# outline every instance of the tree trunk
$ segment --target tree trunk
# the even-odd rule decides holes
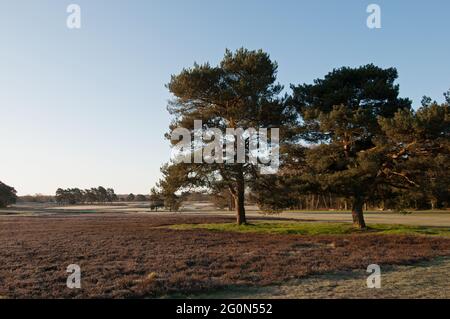
[[[356,198],[353,200],[352,211],[353,225],[359,229],[366,229],[366,225],[364,219],[363,212],[364,200],[361,198]]]
[[[244,181],[243,180],[237,182],[237,186],[235,196],[234,195],[235,201],[235,206],[236,212],[237,222],[238,226],[246,223],[245,208],[244,203],[245,205],[245,190]]]
[[[436,202],[438,202],[434,199],[433,199],[430,201],[431,205],[431,210],[435,210],[436,206]]]
[[[234,201],[235,200],[231,197],[232,198],[228,199],[228,211],[233,211],[234,209],[233,205]]]

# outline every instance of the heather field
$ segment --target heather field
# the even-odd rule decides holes
[[[440,229],[430,235],[418,232],[416,228],[377,226],[367,233],[347,231],[345,225],[309,223],[262,217],[251,218],[252,225],[239,229],[228,225],[233,222],[233,217],[186,214],[117,213],[95,214],[80,213],[31,216],[4,215],[0,217],[0,298],[158,298],[192,296],[206,297],[223,296],[239,297],[264,296],[304,298],[311,297],[334,297],[332,289],[324,289],[324,280],[335,279],[334,289],[342,284],[339,297],[367,297],[365,277],[347,277],[353,273],[365,273],[368,264],[377,264],[389,270],[387,285],[402,287],[385,295],[377,293],[377,298],[408,296],[408,282],[414,282],[412,275],[393,275],[400,265],[423,279],[415,266],[440,260],[435,271],[440,284],[444,286],[448,267],[445,257],[450,257],[450,240],[447,229]],[[71,264],[79,264],[82,275],[82,288],[71,290],[66,287],[66,267]],[[422,289],[421,298],[434,297],[433,293]],[[440,290],[440,297],[450,297],[447,290]],[[248,295],[232,294],[236,291],[248,291]],[[395,277],[402,281],[396,283]]]

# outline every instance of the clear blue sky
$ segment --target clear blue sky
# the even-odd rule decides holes
[[[279,81],[285,85],[309,82],[322,76],[335,67],[374,63],[383,67],[397,66],[400,77],[401,95],[412,98],[417,107],[423,94],[442,102],[442,93],[450,88],[450,0],[413,1],[311,0],[307,1],[229,0],[130,1],[72,0],[0,0],[0,180],[15,187],[21,195],[39,193],[53,194],[57,187],[88,187],[101,185],[115,188],[117,193],[146,193],[159,177],[159,166],[168,160],[170,154],[167,141],[163,137],[171,120],[165,108],[170,95],[164,86],[173,74],[196,62],[218,63],[226,48],[235,49],[242,46],[252,49],[264,48],[279,65]],[[71,3],[80,4],[82,11],[82,29],[72,31],[66,27],[66,8]],[[371,3],[380,4],[382,11],[382,29],[372,30],[366,27],[366,6]]]

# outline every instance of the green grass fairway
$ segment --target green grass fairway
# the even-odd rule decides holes
[[[231,232],[254,233],[286,234],[305,235],[335,235],[375,233],[380,234],[420,235],[450,236],[450,227],[437,227],[417,226],[395,225],[374,224],[370,225],[366,231],[362,231],[355,229],[350,223],[316,223],[312,222],[308,223],[282,222],[271,223],[265,222],[257,222],[239,226],[234,224],[228,223],[200,224],[182,224],[170,226],[171,229],[185,230],[196,229],[205,229],[213,231],[224,231]]]

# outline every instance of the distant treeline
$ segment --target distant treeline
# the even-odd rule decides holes
[[[148,198],[144,195],[139,194],[139,195],[130,194],[128,195],[117,195],[113,188],[107,188],[100,186],[96,188],[87,189],[83,190],[78,188],[69,188],[65,189],[59,188],[56,192],[54,199],[55,202],[61,205],[89,204],[98,203],[109,203],[121,201],[148,201]],[[48,202],[52,200],[47,200]]]
[[[384,197],[379,196],[364,201],[364,210],[378,210],[383,211],[387,210],[398,211],[402,211],[412,209],[417,210],[440,209],[446,209],[450,207],[449,197],[448,193],[442,192],[442,194],[439,193],[435,196],[430,196],[427,192],[415,191],[400,191],[396,192],[391,192]],[[304,194],[292,193],[287,196],[288,200],[287,209],[296,210],[306,210],[310,211],[319,210],[336,210],[347,211],[352,209],[352,203],[347,198],[334,195],[328,192],[316,193]],[[259,206],[255,195],[250,193],[248,197],[248,202]],[[263,211],[265,207],[260,207]]]
[[[82,190],[78,188],[68,188],[66,189],[58,188],[55,195],[55,199],[58,204],[68,204],[93,203],[98,203],[113,202],[118,200],[117,196],[112,188],[106,188],[99,186],[98,188],[94,188]]]
[[[20,196],[18,199],[19,202],[30,203],[51,203],[55,202],[55,196],[50,195],[36,194],[34,195],[30,195]]]
[[[387,210],[398,211],[403,211],[411,209],[417,210],[440,209],[446,209],[450,208],[450,201],[448,193],[443,191],[440,193],[436,192],[437,196],[429,196],[426,192],[416,191],[417,192],[410,191],[387,194],[390,196],[382,197],[376,197],[370,200],[364,201],[364,210],[378,210],[383,211]],[[334,195],[329,192],[302,194],[293,192],[283,198],[286,202],[286,209],[291,210],[300,210],[315,211],[326,210],[347,211],[352,209],[351,202],[347,198]],[[218,193],[209,195],[203,195],[206,200],[211,202],[219,209],[227,209],[231,211],[235,209],[235,204],[231,195],[228,191],[223,191]],[[247,205],[256,205],[264,212],[264,206],[261,206],[258,202],[257,194],[250,192],[245,194]],[[195,193],[196,197],[184,197],[179,196],[179,200],[182,202],[186,200],[193,201],[198,201],[199,195]]]

